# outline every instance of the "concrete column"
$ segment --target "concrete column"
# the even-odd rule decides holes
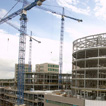
[[[86,79],[86,49],[85,52],[85,60],[84,69],[85,67],[84,72],[84,88],[86,88],[86,82],[85,77]],[[84,91],[84,99],[85,97],[85,89]]]
[[[98,47],[98,63],[96,64],[98,64],[97,77],[97,89],[99,89],[99,68],[100,64],[99,59],[99,51],[100,51]],[[98,99],[99,92],[98,90],[97,93],[97,97]]]

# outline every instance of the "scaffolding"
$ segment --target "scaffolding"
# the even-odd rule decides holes
[[[47,92],[51,90],[52,90],[51,93],[54,90],[59,92],[58,87],[60,83],[58,83],[59,78],[60,74],[56,73],[39,73],[31,72],[27,72],[25,73],[24,74],[24,102],[25,106],[44,106],[44,99],[45,101],[44,96],[46,91],[44,90],[47,90]],[[16,84],[12,86],[9,86],[9,83],[8,86],[4,87],[6,86],[0,87],[0,106],[14,106],[16,104],[17,100],[18,90],[17,92]],[[71,74],[61,74],[62,78],[62,84],[61,82],[62,89],[66,89],[65,90],[70,91],[67,89],[70,89],[71,83]],[[30,78],[31,82],[29,82],[29,76],[28,78],[29,74],[31,76]],[[63,90],[62,90],[63,93],[64,90]],[[4,81],[2,83],[2,81],[1,79],[2,84]],[[12,81],[11,79],[10,81]]]
[[[71,74],[66,74],[52,73],[43,73],[39,72],[41,73],[31,72],[27,72],[26,71],[25,76],[24,80],[25,78],[25,83],[24,84],[25,90],[32,90],[30,89],[37,90],[54,90],[59,89],[60,84],[62,87],[61,89],[70,89],[71,87]],[[61,75],[62,80],[61,85],[59,82],[59,75]],[[28,82],[29,78],[28,79],[29,74],[31,77],[30,78],[31,82]]]
[[[18,91],[13,89],[7,88],[0,88],[0,106],[14,106],[17,101],[17,97]],[[28,91],[24,91],[24,102],[25,106],[44,106],[44,94],[39,92],[34,92],[36,93]]]

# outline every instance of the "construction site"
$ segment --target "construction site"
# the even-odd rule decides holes
[[[95,106],[98,102],[98,105],[105,106],[106,102],[105,103],[106,97],[106,85],[105,60],[106,62],[105,55],[106,55],[105,48],[106,44],[105,43],[106,37],[106,33],[102,33],[102,34],[93,35],[78,39],[73,42],[73,52],[72,57],[73,55],[73,60],[72,64],[73,64],[72,74],[59,74],[59,65],[50,63],[38,64],[36,66],[36,72],[28,72],[28,64],[25,65],[26,72],[24,74],[24,104],[27,106],[57,106],[57,105],[61,106],[65,105],[66,106],[88,106],[89,103],[90,105],[91,106]],[[2,80],[1,78],[0,83],[0,100],[1,106],[13,106],[16,104],[17,100],[18,91],[17,86],[17,71],[18,64],[16,64],[15,67],[15,79]],[[60,79],[60,75],[61,77],[61,82]]]
[[[34,2],[30,3],[28,1],[24,0],[19,0],[11,9],[19,2],[23,3],[23,7],[17,11],[9,15],[8,16],[8,12],[5,17],[1,19],[0,20],[0,24],[1,24],[5,23],[9,25],[20,32],[19,43],[18,64],[14,63],[15,68],[14,69],[15,74],[13,79],[0,79],[0,106],[106,106],[106,50],[106,33],[104,33],[93,35],[88,36],[81,38],[78,39],[73,42],[72,65],[72,74],[67,73],[63,73],[63,58],[64,24],[64,18],[66,18],[79,22],[83,22],[81,21],[83,20],[68,16],[64,14],[64,6],[62,9],[62,13],[59,13],[53,10],[42,7],[40,6],[47,0],[34,0]],[[38,43],[42,42],[32,37],[32,32],[31,35],[27,34],[27,11],[31,10],[34,6],[35,7],[51,13],[51,14],[60,15],[61,17],[61,26],[60,37],[59,58],[59,64],[52,63],[46,62],[47,63],[36,64],[35,69],[36,70],[32,71],[32,40],[33,40]],[[29,55],[28,64],[25,63],[25,61],[26,55],[25,57],[26,49],[26,36],[28,36],[30,40],[29,41]],[[18,15],[20,15],[20,28],[17,27],[10,22],[7,22]]]
[[[70,90],[71,88],[71,74],[64,74],[62,73],[63,67],[63,49],[64,21],[64,17],[67,18],[80,22],[82,22],[82,20],[78,19],[68,16],[64,15],[64,8],[62,9],[62,13],[59,13],[54,11],[50,9],[47,9],[43,7],[41,7],[42,3],[46,0],[34,0],[34,2],[30,3],[25,0],[21,0],[23,1],[17,1],[17,2],[9,11],[0,21],[0,24],[6,23],[20,32],[19,45],[18,64],[15,64],[15,78],[13,79],[6,79],[8,80],[2,79],[0,81],[0,106],[44,106],[46,101],[47,104],[52,103],[52,100],[50,103],[50,100],[46,99],[45,101],[45,95],[48,94],[48,89],[51,93],[55,92],[50,90],[57,90],[56,94],[63,95],[67,95],[65,92],[65,91],[60,92],[59,90]],[[27,12],[35,6],[38,8],[51,13],[53,14],[60,15],[61,17],[61,23],[60,42],[59,61],[59,65],[57,64],[46,63],[42,64],[37,64],[36,67],[35,72],[32,72],[32,65],[31,61],[32,49],[32,40],[37,41],[35,42],[41,43],[41,41],[37,40],[36,39],[32,37],[32,32],[30,36],[27,33]],[[27,36],[30,38],[29,43],[29,57],[28,64],[25,64],[26,43],[26,36]],[[19,15],[20,15],[20,28],[17,27],[10,22],[6,22]],[[18,3],[18,2],[22,2],[23,3],[23,7],[17,11],[9,15],[8,14]],[[65,105],[68,106],[71,104],[67,103],[64,103],[64,104],[60,102],[55,102],[61,105]],[[55,104],[54,101],[53,104]]]

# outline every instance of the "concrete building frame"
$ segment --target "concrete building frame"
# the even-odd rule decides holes
[[[102,34],[93,35],[85,37],[78,39],[73,42],[73,60],[72,65],[73,63],[72,70],[72,86],[73,94],[77,96],[78,95],[79,95],[84,98],[89,99],[97,99],[106,100],[106,33],[102,33]]]

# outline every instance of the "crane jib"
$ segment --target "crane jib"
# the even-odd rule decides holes
[[[4,24],[3,23],[8,21],[9,20],[10,20],[15,17],[22,13],[22,11],[23,9],[27,11],[28,10],[29,10],[35,6],[40,4],[36,2],[39,2],[37,1],[44,2],[46,0],[35,0],[35,1],[28,5],[24,8],[20,9],[8,16],[0,20],[0,24]]]

